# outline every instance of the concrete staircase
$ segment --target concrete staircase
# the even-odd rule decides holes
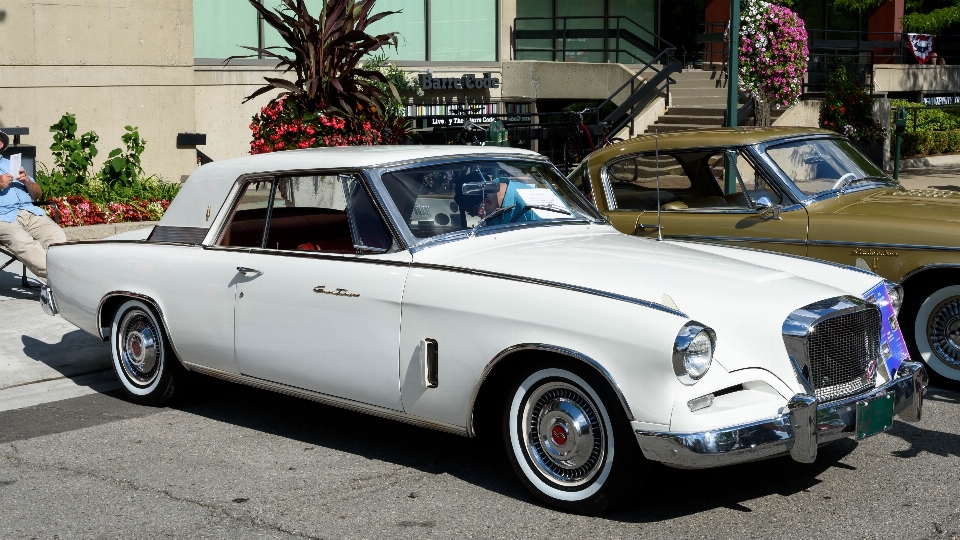
[[[726,103],[726,87],[717,87],[717,79],[719,72],[688,69],[676,74],[671,77],[678,82],[670,87],[670,108],[655,123],[647,128],[646,132],[651,133],[655,130],[661,133],[710,127],[719,127],[723,125]]]
[[[657,121],[646,129],[646,133],[652,133],[656,129],[659,133],[723,126],[726,109],[727,91],[724,78],[722,87],[717,84],[721,72],[688,69],[673,75],[673,79],[678,82],[670,87],[670,106],[665,114],[659,117]],[[779,117],[785,111],[779,110],[771,110],[771,121]],[[748,121],[752,126],[752,118]]]

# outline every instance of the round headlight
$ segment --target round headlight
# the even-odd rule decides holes
[[[902,305],[903,299],[903,290],[900,286],[890,282],[886,282],[886,288],[891,305],[895,313],[898,314]]]
[[[683,384],[690,385],[694,384],[705,375],[711,366],[716,342],[716,334],[712,329],[694,321],[689,321],[680,331],[675,340],[673,354],[673,365],[676,376]]]
[[[700,379],[708,370],[712,362],[713,350],[713,346],[710,338],[705,331],[700,331],[693,339],[685,352],[683,361],[686,372],[692,379]]]

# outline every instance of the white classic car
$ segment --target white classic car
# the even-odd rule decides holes
[[[49,284],[41,293],[44,309],[111,343],[116,373],[132,399],[159,405],[176,394],[188,370],[465,436],[500,431],[519,479],[541,500],[574,512],[597,513],[630,498],[617,495],[635,485],[653,459],[677,467],[706,468],[788,454],[800,462],[813,462],[819,446],[846,436],[866,437],[890,428],[895,414],[907,421],[919,421],[926,378],[920,365],[900,355],[894,314],[900,292],[870,272],[757,251],[630,237],[617,232],[549,162],[533,152],[491,147],[372,147],[301,150],[246,157],[205,165],[192,174],[158,226],[146,236],[54,245],[48,252]]]

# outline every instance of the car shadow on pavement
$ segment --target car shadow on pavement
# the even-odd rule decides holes
[[[0,302],[5,298],[14,299],[35,299],[39,300],[39,288],[34,288],[26,289],[22,287],[22,279],[19,272],[23,270],[20,262],[15,262],[6,268],[0,271]],[[30,287],[39,287],[39,282],[34,279],[29,279]],[[0,266],[10,260],[4,255],[0,255]]]
[[[64,334],[58,343],[48,343],[27,335],[21,336],[23,354],[32,360],[44,363],[64,376],[69,377],[99,372],[110,368],[111,362],[109,347],[98,339],[81,330],[77,329]]]
[[[211,419],[333,450],[413,468],[428,474],[447,474],[484,489],[524,502],[542,506],[517,480],[499,440],[470,439],[363,414],[207,377],[198,377],[196,384],[203,389],[173,408]],[[636,523],[657,522],[723,507],[749,513],[748,501],[776,494],[786,497],[808,491],[822,481],[818,478],[830,468],[857,469],[842,461],[859,446],[855,439],[842,439],[821,449],[814,464],[800,464],[786,457],[709,470],[680,470],[650,462],[651,478],[643,485],[658,485],[657,498],[648,498],[637,492],[636,503],[617,513],[604,516],[608,520]],[[911,449],[894,455],[908,458],[922,451],[960,455],[960,436],[932,433],[898,421],[890,434],[911,442]],[[690,497],[692,486],[724,486],[720,489],[703,489],[698,497]],[[955,394],[949,393],[950,399],[958,399]],[[931,399],[939,399],[935,391]]]

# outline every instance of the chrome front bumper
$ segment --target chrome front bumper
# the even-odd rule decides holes
[[[905,422],[919,422],[922,411],[922,397],[928,381],[927,375],[920,363],[903,362],[892,381],[867,393],[822,405],[812,396],[805,394],[796,394],[776,418],[701,433],[676,433],[635,430],[640,447],[647,458],[674,466],[686,468],[708,468],[735,464],[789,453],[798,462],[811,463],[816,459],[818,446],[849,436],[856,436],[857,402],[885,394],[894,395],[894,414]]]
[[[52,291],[48,285],[44,284],[41,288],[40,295],[40,303],[43,310],[46,314],[53,316],[58,315],[58,310]]]

